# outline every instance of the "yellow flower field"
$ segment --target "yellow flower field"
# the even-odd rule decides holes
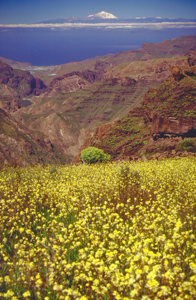
[[[174,299],[179,300],[196,299],[196,157],[147,162],[69,166],[39,166],[24,168],[3,167],[0,171],[0,299],[18,300],[23,299],[65,300],[72,299],[120,299],[125,300]]]

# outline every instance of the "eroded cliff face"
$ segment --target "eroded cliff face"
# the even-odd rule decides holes
[[[150,118],[151,128],[151,133],[154,139],[155,140],[159,138],[175,137],[180,136],[183,138],[186,137],[196,137],[196,117],[180,117],[182,116],[177,117],[160,115],[155,112],[147,112],[148,117]]]

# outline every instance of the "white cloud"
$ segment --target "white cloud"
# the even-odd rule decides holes
[[[36,24],[7,24],[9,25],[0,24],[0,28],[8,29],[9,28],[51,28],[52,30],[57,29],[61,29],[82,28],[94,28],[121,29],[155,29],[176,28],[196,28],[196,22],[162,22],[160,23],[93,23],[95,24],[89,23],[56,23],[46,24],[42,23]]]

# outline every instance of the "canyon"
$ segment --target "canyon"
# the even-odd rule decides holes
[[[2,163],[7,163],[16,158],[22,165],[38,163],[80,163],[80,151],[86,147],[93,145],[111,154],[112,160],[125,159],[136,159],[140,157],[156,157],[157,153],[164,153],[168,155],[175,152],[175,146],[181,140],[187,137],[196,138],[196,36],[185,36],[171,40],[166,40],[157,44],[151,43],[145,44],[138,50],[130,50],[111,55],[90,59],[80,62],[66,64],[43,70],[40,69],[31,73],[26,70],[17,69],[28,67],[12,62],[12,67],[5,60],[0,62],[0,116],[1,128],[0,159]]]

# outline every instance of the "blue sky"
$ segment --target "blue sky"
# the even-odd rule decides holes
[[[137,17],[175,17],[192,18],[196,19],[196,0],[0,0],[0,24],[34,23],[55,18],[63,18],[72,16],[77,17],[85,17],[90,14],[94,14],[103,10],[112,13],[120,18]]]

